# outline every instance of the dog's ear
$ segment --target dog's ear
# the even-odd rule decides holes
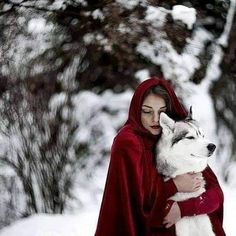
[[[184,119],[188,121],[193,120],[192,111],[192,107],[191,105],[187,116],[187,117]]]
[[[167,134],[173,131],[174,127],[175,121],[171,119],[168,115],[163,112],[160,115],[160,126],[162,127],[162,131],[166,134]]]

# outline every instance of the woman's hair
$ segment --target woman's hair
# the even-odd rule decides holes
[[[172,110],[171,101],[171,99],[167,91],[162,87],[157,85],[158,86],[152,87],[145,92],[143,100],[149,95],[151,94],[156,95],[157,95],[163,98],[167,106],[167,114],[170,114]]]

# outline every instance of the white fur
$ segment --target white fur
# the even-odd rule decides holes
[[[157,168],[159,173],[165,175],[166,179],[173,178],[178,175],[190,172],[202,172],[207,166],[207,160],[209,155],[209,151],[207,147],[209,143],[205,138],[198,126],[191,122],[175,122],[164,113],[161,113],[160,118],[160,125],[162,128],[162,135],[157,145]],[[184,217],[176,223],[176,236],[214,236],[211,223],[207,215],[197,215],[199,216]],[[179,192],[170,198],[175,201],[182,201],[191,198],[200,196],[206,190],[203,186],[199,191],[190,193]],[[181,133],[184,138],[181,139],[172,146],[174,138],[181,137]]]

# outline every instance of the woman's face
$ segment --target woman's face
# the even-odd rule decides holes
[[[141,112],[141,120],[142,124],[148,131],[154,135],[157,135],[161,133],[161,128],[159,124],[159,119],[161,111],[162,112],[166,112],[167,108],[167,106],[165,100],[161,97],[157,95],[153,94],[149,94],[144,100],[142,105]]]

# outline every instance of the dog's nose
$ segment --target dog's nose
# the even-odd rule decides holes
[[[211,152],[213,153],[216,147],[216,145],[212,143],[210,143],[207,145],[207,149]]]

